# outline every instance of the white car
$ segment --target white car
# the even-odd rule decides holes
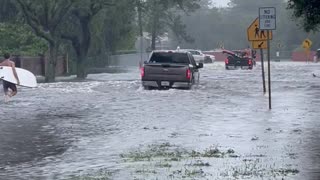
[[[207,56],[203,54],[201,50],[187,49],[178,49],[176,50],[181,50],[190,52],[193,56],[195,61],[197,62],[195,63],[204,63],[205,59],[205,56]]]
[[[215,61],[216,60],[214,55],[209,54],[205,54],[205,58],[204,63],[214,63]]]

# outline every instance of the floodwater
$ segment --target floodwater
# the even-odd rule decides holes
[[[127,68],[125,73],[90,75],[85,82],[60,82],[40,85],[36,89],[20,88],[17,96],[8,103],[0,102],[0,179],[9,180],[102,178],[101,173],[107,179],[274,179],[318,179],[320,175],[320,78],[311,76],[320,68],[318,64],[275,62],[272,65],[272,110],[268,111],[268,97],[262,93],[261,70],[259,64],[252,70],[234,70],[226,71],[222,63],[208,64],[201,71],[201,84],[191,90],[143,90],[140,85],[138,68]],[[166,150],[189,152],[193,151],[204,152],[213,147],[223,152],[232,149],[234,156],[212,157],[204,156],[188,157],[186,152],[179,161],[171,161],[159,156],[145,161],[134,157],[138,151],[141,156],[152,151],[162,145],[168,146]],[[202,166],[193,164],[200,161],[207,164]]]

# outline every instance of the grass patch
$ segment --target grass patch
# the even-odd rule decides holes
[[[294,175],[299,173],[298,169],[286,168],[276,168],[276,165],[265,164],[263,160],[267,155],[244,155],[240,156],[236,154],[235,150],[231,149],[222,149],[215,145],[201,151],[193,150],[187,150],[169,143],[163,143],[161,144],[152,144],[126,154],[121,154],[121,157],[127,162],[132,162],[131,167],[134,167],[133,172],[135,176],[143,179],[152,177],[154,179],[162,179],[165,177],[168,179],[200,179],[204,177],[208,179],[209,176],[217,175],[225,179],[241,179],[270,178],[281,177],[289,175]],[[223,162],[222,158],[240,158],[233,160],[230,159],[226,161],[234,162],[237,164],[230,164],[230,166],[222,166],[223,170],[219,170],[218,174],[211,174],[208,172],[212,172],[212,168],[216,168],[217,164]],[[134,171],[136,168],[140,168],[138,170]],[[142,164],[145,168],[141,168]]]
[[[138,174],[156,174],[158,173],[154,170],[143,169],[141,170],[136,170],[135,172]]]
[[[102,169],[98,171],[97,172],[85,174],[77,176],[73,176],[68,179],[70,180],[111,180],[113,175],[113,172],[108,171],[103,169]]]
[[[201,169],[196,169],[190,170],[186,169],[185,171],[185,175],[186,177],[201,176],[204,174],[205,174],[203,170]]]
[[[202,160],[199,160],[194,163],[189,165],[192,166],[205,167],[209,167],[210,165],[210,163],[201,161]]]
[[[238,157],[240,156],[233,154],[236,152],[232,149],[229,149],[225,152],[224,152],[216,147],[211,146],[211,147],[204,150],[204,152],[200,152],[196,151],[195,150],[191,151],[190,156],[193,157],[198,157],[213,158],[217,158],[234,157]]]
[[[126,161],[136,162],[137,161],[150,161],[155,158],[161,158],[170,159],[175,161],[179,161],[179,159],[181,159],[183,154],[185,154],[185,151],[180,149],[177,147],[168,143],[163,143],[159,145],[152,144],[154,145],[148,145],[147,149],[143,150],[139,149],[132,152],[130,152],[127,154],[120,154],[120,157],[124,159]]]
[[[202,152],[193,150],[192,151],[188,151],[178,147],[169,143],[161,143],[163,144],[155,145],[155,144],[147,146],[147,148],[143,150],[144,149],[139,149],[128,153],[126,154],[120,154],[120,157],[124,159],[126,161],[132,162],[145,161],[150,161],[154,159],[164,158],[162,159],[165,161],[181,161],[181,159],[186,158],[197,158],[195,157],[202,158],[200,157],[207,158],[226,158],[228,157],[235,158],[240,156],[236,155],[234,150],[232,149],[228,149],[227,151],[223,151],[214,146],[212,146],[206,149]]]
[[[208,174],[207,174],[201,169],[195,169],[191,168],[193,169],[183,168],[185,169],[177,170],[173,171],[169,176],[170,179],[190,179],[188,178],[194,179],[200,177],[205,177],[210,175]]]
[[[168,161],[178,161],[182,160],[176,157],[174,157],[170,159],[165,159]]]
[[[265,177],[266,179],[271,177],[275,178],[276,177],[281,177],[291,175],[295,175],[299,173],[300,172],[296,169],[286,168],[274,168],[269,166],[271,165],[262,165],[259,159],[243,159],[243,164],[235,167],[232,167],[226,172],[221,173],[221,176],[230,177],[232,177],[236,179],[252,179]]]
[[[219,158],[224,157],[224,154],[226,154],[222,152],[216,147],[212,148],[211,146],[210,148],[206,149],[202,155],[202,157],[207,157],[211,158],[209,157]]]
[[[273,171],[275,174],[283,176],[294,175],[298,174],[299,172],[300,171],[296,169],[292,169],[288,168],[289,169],[283,168],[279,168],[281,169],[277,169]]]
[[[172,165],[166,162],[160,162],[155,164],[156,167],[165,168],[171,168],[172,166]]]

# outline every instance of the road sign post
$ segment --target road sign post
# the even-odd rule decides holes
[[[268,54],[267,52],[268,60],[268,84],[269,100],[269,109],[272,109],[272,105],[271,100],[272,100],[271,95],[271,75],[270,60],[270,41],[269,39],[267,40],[268,44]],[[269,38],[269,33],[268,36]]]
[[[259,18],[256,18],[247,29],[248,42],[249,41],[251,41],[253,50],[254,49],[258,49],[260,50],[261,58],[261,68],[262,74],[263,92],[265,95],[266,91],[266,84],[265,77],[264,58],[263,49],[267,49],[268,48],[268,44],[267,41],[268,37],[266,36],[267,32],[264,30],[262,30],[258,27],[260,27],[259,22]],[[269,34],[269,39],[272,39],[272,31],[270,31]]]
[[[263,89],[264,94],[266,94],[266,89],[265,78],[264,63],[264,57],[263,50],[264,49],[260,48],[261,59],[261,63],[262,75]]]
[[[276,28],[276,9],[273,7],[261,7],[263,8],[259,8],[259,29],[262,31],[267,31],[267,45],[268,51],[267,49],[268,67],[268,82],[269,100],[269,109],[272,109],[272,105],[271,100],[272,100],[271,95],[271,76],[270,57],[270,33],[271,31],[269,30],[275,30]]]

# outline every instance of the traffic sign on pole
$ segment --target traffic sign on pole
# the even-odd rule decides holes
[[[310,39],[306,38],[302,43],[302,47],[305,49],[310,49],[312,45],[312,41]]]
[[[266,41],[267,39],[267,32],[263,30],[259,29],[259,18],[256,18],[247,29],[248,42],[249,41]],[[272,31],[270,31],[269,34],[269,38],[272,39]]]
[[[263,7],[259,8],[259,26],[260,30],[275,30],[276,28],[276,11],[275,7]]]
[[[252,41],[252,48],[255,49],[267,49],[268,45],[267,47],[267,41]]]

